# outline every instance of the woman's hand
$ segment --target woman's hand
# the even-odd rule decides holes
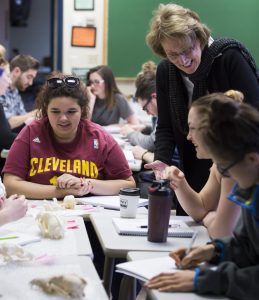
[[[120,134],[121,134],[126,137],[128,134],[135,131],[129,124],[127,124],[123,126],[122,127],[120,130]]]
[[[82,196],[87,194],[91,192],[93,188],[93,187],[92,183],[90,179],[76,177],[70,174],[63,174],[57,178],[56,187],[60,189],[67,189],[66,194],[68,193],[73,195],[76,196]]]
[[[153,170],[156,177],[156,180],[161,180],[162,178],[162,173],[168,165],[158,160],[155,161],[151,163],[147,164],[144,165],[145,170],[146,169],[151,169]]]
[[[161,173],[161,179],[168,179],[170,182],[170,187],[175,190],[175,189],[179,188],[179,187],[183,181],[183,180],[185,176],[183,172],[181,170],[174,166],[169,166],[171,167],[166,167]]]
[[[177,267],[182,269],[186,269],[195,267],[199,264],[203,262],[207,262],[211,260],[213,258],[215,249],[214,245],[210,244],[209,244],[197,247],[193,247],[191,251],[188,255],[185,255],[186,251],[186,248],[180,248],[174,251],[170,252],[169,256],[173,258]]]
[[[157,289],[161,292],[188,292],[193,291],[194,281],[195,271],[186,270],[184,271],[172,273],[162,273],[154,277],[150,280],[144,285],[146,288]]]
[[[143,157],[142,157],[144,153],[145,153],[148,151],[140,146],[135,146],[132,148],[132,152],[135,159],[142,160]]]
[[[28,202],[23,195],[18,195],[14,194],[8,198],[6,198],[3,204],[2,208],[1,213],[4,214],[6,223],[8,222],[15,221],[25,216],[26,213],[28,208]]]

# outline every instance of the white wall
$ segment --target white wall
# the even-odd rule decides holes
[[[103,17],[104,9],[103,0],[95,0],[95,9],[92,11],[80,11],[74,10],[74,1],[70,0],[63,0],[63,66],[63,72],[71,73],[72,67],[83,68],[90,68],[103,63]],[[89,21],[93,20],[94,24],[97,28],[96,48],[76,47],[71,47],[71,30],[72,26],[86,26]]]

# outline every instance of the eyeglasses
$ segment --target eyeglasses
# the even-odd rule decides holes
[[[219,165],[217,165],[217,169],[220,174],[224,177],[230,177],[230,175],[228,171],[235,165],[241,161],[242,159],[239,158],[237,159],[226,167],[224,168]]]
[[[195,43],[190,47],[189,47],[183,51],[179,53],[174,53],[174,52],[167,54],[166,54],[168,58],[174,61],[176,61],[179,57],[183,56],[186,57],[190,56],[192,52],[196,47],[196,43]]]
[[[104,80],[88,80],[88,85],[93,85],[91,84],[98,85],[104,82]]]
[[[79,78],[73,77],[68,77],[64,78],[52,78],[47,80],[47,86],[51,88],[57,88],[64,85],[68,87],[73,88],[79,85],[80,83],[80,82]]]
[[[147,113],[147,110],[148,112],[147,107],[154,97],[156,97],[156,93],[152,93],[150,97],[142,108],[144,112],[145,110]]]

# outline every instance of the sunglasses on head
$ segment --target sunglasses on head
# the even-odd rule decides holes
[[[66,86],[72,88],[77,87],[80,83],[80,82],[79,78],[75,77],[55,78],[47,79],[47,86],[51,88],[57,88],[62,86]]]

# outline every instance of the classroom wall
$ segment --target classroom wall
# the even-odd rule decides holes
[[[104,4],[105,0],[95,0],[95,7],[94,11],[80,11],[74,10],[74,0],[63,0],[63,71],[66,72],[71,73],[72,68],[90,68],[103,63],[103,25]],[[93,23],[97,28],[97,35],[96,46],[95,48],[77,47],[71,47],[71,30],[72,26],[85,26],[90,23]]]
[[[50,0],[46,1],[38,0],[32,0],[31,3],[30,13],[28,21],[27,26],[23,27],[9,27],[9,57],[12,57],[14,53],[12,51],[16,48],[21,53],[26,54],[30,54],[41,62],[42,62],[43,58],[50,56],[50,24],[51,20],[50,11]]]

